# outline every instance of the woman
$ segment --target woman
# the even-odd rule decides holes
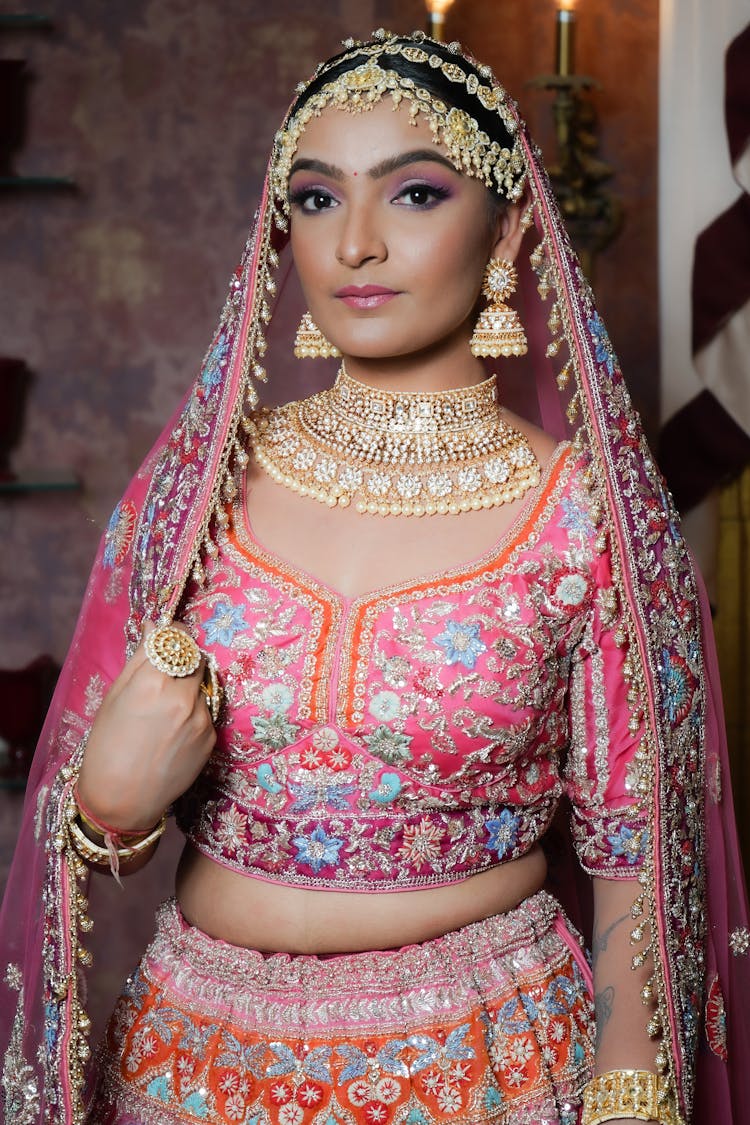
[[[380,35],[325,62],[299,94],[276,138],[256,225],[196,386],[115,511],[105,538],[43,745],[6,910],[9,1035],[3,1073],[7,1121],[112,1122],[513,1122],[688,1121],[701,1103],[737,1122],[748,1104],[726,1057],[746,1044],[747,1030],[730,1011],[729,1046],[723,997],[742,985],[750,942],[720,789],[720,745],[703,661],[698,594],[684,546],[591,296],[562,229],[545,174],[509,99],[487,69],[427,38]],[[188,841],[177,875],[176,899],[159,911],[156,937],[119,1001],[83,1096],[87,1050],[79,930],[86,932],[85,865],[131,872],[150,858],[172,804]],[[564,836],[549,829],[563,788],[571,801],[571,835],[594,892],[593,975],[560,904],[544,888],[549,854],[556,887],[573,902]],[[297,354],[343,357],[333,388],[301,397],[298,364],[283,383],[292,334],[303,308]],[[273,388],[288,405],[259,411],[254,382]],[[528,339],[507,300],[519,271]],[[713,870],[706,898],[704,844]],[[477,320],[480,289],[490,301]]]

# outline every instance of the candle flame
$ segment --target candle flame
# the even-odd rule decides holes
[[[425,0],[426,6],[429,13],[434,16],[443,17],[455,0]]]
[[[558,0],[558,9],[561,11],[572,12],[575,8],[575,0]]]

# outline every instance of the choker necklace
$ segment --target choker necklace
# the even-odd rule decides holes
[[[342,367],[333,387],[308,398],[270,410],[258,411],[253,418],[253,450],[259,465],[278,483],[330,506],[354,504],[358,512],[384,515],[425,515],[455,513],[493,507],[518,499],[540,480],[539,464],[525,437],[505,421],[499,408],[495,374],[475,386],[440,392],[385,392],[352,379]]]

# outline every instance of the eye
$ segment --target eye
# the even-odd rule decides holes
[[[436,185],[424,183],[415,183],[403,187],[394,199],[395,203],[416,209],[427,209],[436,205],[442,200],[448,197],[450,193],[447,189]]]
[[[337,201],[326,189],[316,188],[302,188],[290,193],[290,204],[305,212],[314,213],[330,209],[338,205]]]

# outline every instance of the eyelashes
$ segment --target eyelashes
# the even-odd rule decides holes
[[[398,186],[390,201],[395,205],[415,210],[430,210],[453,195],[450,189],[442,185],[421,180]],[[340,202],[327,187],[312,186],[302,186],[289,192],[290,205],[300,211],[310,214],[320,213],[337,207]]]
[[[330,192],[320,187],[302,187],[289,192],[289,201],[292,206],[309,213],[315,213],[329,209],[333,206],[338,206],[338,202]]]
[[[402,187],[393,202],[406,201],[399,204],[421,210],[430,209],[451,196],[449,189],[443,186],[422,181],[418,181]],[[407,201],[408,197],[412,198]]]

